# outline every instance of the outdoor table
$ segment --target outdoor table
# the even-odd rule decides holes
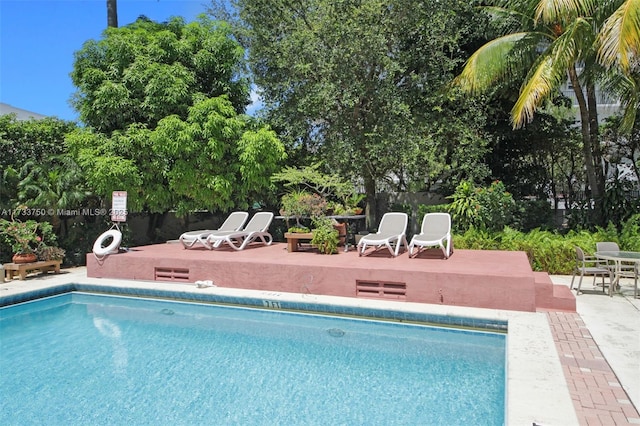
[[[638,265],[640,265],[640,252],[624,251],[601,251],[594,254],[599,259],[615,261],[615,268],[614,277],[611,281],[609,288],[609,296],[613,297],[613,290],[618,283],[622,275],[621,266],[623,262],[634,262]],[[637,274],[637,269],[635,273]]]

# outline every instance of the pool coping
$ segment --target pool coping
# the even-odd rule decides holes
[[[78,292],[118,296],[148,298],[159,298],[185,302],[240,306],[245,307],[268,310],[276,310],[327,315],[362,317],[369,319],[381,320],[470,329],[476,329],[481,331],[507,333],[508,325],[507,321],[488,318],[434,315],[430,313],[406,310],[390,310],[387,306],[379,308],[320,303],[309,299],[299,300],[277,297],[284,293],[273,292],[241,296],[202,292],[152,289],[131,286],[121,287],[74,282],[16,294],[12,295],[0,296],[0,308],[38,299],[54,296],[71,292]]]
[[[505,424],[550,424],[575,425],[579,423],[555,345],[546,313],[542,312],[535,313],[381,300],[257,290],[250,290],[210,286],[198,287],[194,284],[147,281],[129,281],[87,277],[83,268],[72,271],[36,280],[21,281],[18,285],[2,285],[0,296],[0,307],[9,300],[15,303],[35,294],[39,297],[70,291],[85,291],[89,292],[144,296],[173,295],[168,297],[198,301],[220,301],[219,303],[242,303],[268,309],[283,309],[316,308],[331,313],[342,313],[348,315],[360,315],[367,313],[384,318],[386,313],[392,312],[391,319],[409,321],[422,321],[435,322],[436,317],[457,317],[444,326],[480,327],[488,331],[504,331],[505,323],[507,328],[507,410]]]

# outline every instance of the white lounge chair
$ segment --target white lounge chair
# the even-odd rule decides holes
[[[420,233],[413,236],[409,245],[409,257],[416,257],[423,248],[438,246],[442,249],[445,259],[448,259],[452,251],[451,242],[451,216],[447,213],[428,213],[424,215]],[[414,256],[414,249],[418,249],[417,250]]]
[[[407,248],[406,231],[408,220],[408,216],[406,213],[392,212],[384,214],[380,222],[378,232],[365,235],[360,240],[358,247],[360,256],[364,255],[367,246],[374,246],[376,250],[383,246],[387,247],[394,257],[398,256],[400,247],[403,243]]]
[[[209,249],[213,248],[207,243],[207,238],[212,232],[231,231],[236,231],[241,229],[245,223],[249,215],[248,212],[241,211],[237,211],[231,213],[223,223],[217,230],[199,230],[189,231],[182,234],[179,239],[185,249],[193,248],[198,245],[201,245]]]
[[[207,238],[207,244],[211,247],[215,248],[219,246],[223,243],[227,243],[231,247],[236,250],[242,250],[253,241],[260,240],[266,245],[272,244],[272,237],[268,230],[274,216],[272,212],[257,212],[242,230],[234,231],[213,231]]]

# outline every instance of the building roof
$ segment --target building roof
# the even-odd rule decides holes
[[[11,106],[10,104],[0,103],[0,115],[15,114],[18,120],[27,120],[32,118],[35,119],[42,119],[47,117],[47,116],[33,112]]]

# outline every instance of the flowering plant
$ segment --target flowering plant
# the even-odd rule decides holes
[[[18,221],[17,220],[11,221],[0,219],[0,237],[4,239],[6,243],[10,245],[15,254],[30,253],[34,253],[34,252],[42,242],[42,236],[39,232],[40,223],[33,220],[28,220],[24,222]]]

